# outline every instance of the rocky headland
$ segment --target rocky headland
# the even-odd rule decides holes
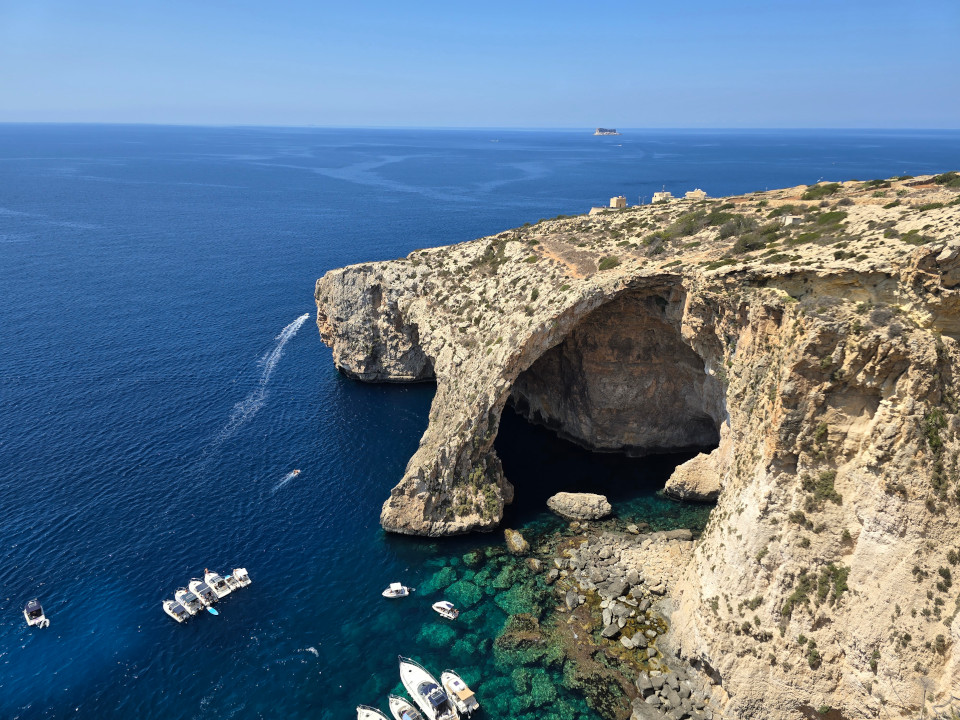
[[[697,542],[675,539],[663,572],[643,568],[662,553],[627,531],[606,537],[607,559],[567,547],[555,579],[580,607],[620,613],[611,640],[632,657],[664,663],[649,670],[656,679],[680,670],[691,694],[674,707],[671,694],[634,684],[650,711],[686,716],[859,718],[941,713],[960,706],[960,585],[952,582],[960,567],[957,367],[960,330],[960,178],[948,175],[820,184],[699,202],[682,201],[545,221],[460,245],[415,251],[406,258],[333,270],[317,282],[318,325],[340,371],[359,380],[381,382],[437,381],[428,428],[380,517],[389,531],[436,536],[495,528],[515,491],[492,447],[505,404],[588,449],[637,455],[693,449],[702,453],[676,469],[665,490],[676,497],[718,503]],[[636,620],[631,569],[665,625],[626,633]],[[605,598],[589,571],[613,557],[627,592]],[[643,643],[649,629],[658,634],[653,657]]]

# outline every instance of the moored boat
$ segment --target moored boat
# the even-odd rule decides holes
[[[193,593],[199,597],[201,601],[206,607],[210,607],[219,600],[217,595],[204,581],[195,578],[188,583],[188,587]]]
[[[162,604],[164,611],[172,618],[179,623],[185,622],[190,616],[190,614],[184,606],[175,600],[164,600]]]
[[[186,588],[179,588],[175,593],[174,597],[176,601],[186,609],[190,615],[194,615],[203,608],[203,604],[196,594]]]
[[[436,602],[432,606],[433,610],[434,610],[443,617],[450,620],[454,620],[458,617],[459,612],[451,602],[444,600]]]
[[[372,707],[363,705],[359,705],[357,708],[357,720],[389,720],[389,718],[380,711]]]
[[[416,707],[404,698],[398,695],[391,694],[388,696],[389,708],[395,720],[424,720],[422,715]]]
[[[229,585],[230,584],[236,583],[237,587],[247,587],[252,581],[245,568],[235,568],[230,575],[228,575],[226,579]]]
[[[408,596],[414,589],[405,586],[398,582],[396,583],[391,583],[388,588],[383,591],[382,595],[387,598],[395,598]]]
[[[204,583],[211,588],[218,598],[222,598],[231,593],[233,589],[228,584],[225,579],[218,574],[205,569],[204,579]]]
[[[23,612],[28,626],[43,628],[49,627],[50,621],[45,615],[39,600],[35,598],[29,601],[25,606]]]
[[[446,670],[441,675],[441,682],[444,688],[458,709],[462,714],[469,715],[479,708],[479,704],[474,694],[458,674],[450,670]]]
[[[437,681],[427,670],[411,659],[400,656],[399,663],[401,681],[413,700],[422,711],[428,720],[459,720],[459,714],[454,704]]]

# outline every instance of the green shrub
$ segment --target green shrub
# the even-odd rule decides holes
[[[762,236],[756,233],[746,233],[738,238],[733,247],[732,252],[738,254],[755,251],[765,248],[767,244],[767,240]]]
[[[934,183],[948,187],[960,187],[960,175],[954,171],[948,172],[934,176],[933,181]]]
[[[809,604],[808,596],[812,589],[812,582],[806,570],[802,570],[797,578],[797,582],[792,593],[787,598],[781,611],[786,618],[790,618],[794,609],[798,603]]]
[[[824,502],[829,501],[838,505],[842,505],[842,497],[835,489],[835,484],[836,472],[832,470],[821,472],[818,478],[814,479],[808,475],[804,475],[801,479],[801,483],[804,490],[812,495],[807,499],[812,501],[811,506],[816,510],[822,509]]]
[[[820,214],[816,218],[816,223],[819,225],[831,225],[838,224],[848,216],[848,212],[840,210],[836,210]]]
[[[619,257],[613,256],[605,256],[600,259],[598,263],[598,271],[602,271],[610,269],[617,267],[620,263]]]
[[[913,229],[903,234],[901,238],[902,242],[911,245],[923,245],[932,241],[933,237],[922,235],[917,229]]]
[[[836,193],[840,188],[840,183],[828,183],[821,185],[814,185],[808,186],[808,188],[801,197],[802,200],[817,200]]]
[[[931,450],[935,453],[940,453],[943,448],[943,441],[939,432],[946,427],[946,418],[942,409],[938,407],[935,408],[925,417],[923,427],[923,433]]]
[[[757,221],[753,218],[740,215],[736,215],[720,225],[719,238],[724,239],[735,235],[739,235],[755,229],[758,225]]]
[[[767,217],[769,219],[775,218],[784,215],[798,215],[802,213],[805,208],[796,206],[791,204],[785,204],[771,210]]]

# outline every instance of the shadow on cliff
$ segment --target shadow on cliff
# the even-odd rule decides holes
[[[507,477],[514,485],[516,490],[514,503],[506,507],[502,527],[517,527],[544,517],[547,498],[558,492],[591,492],[606,495],[614,507],[614,515],[629,515],[630,521],[649,522],[654,525],[681,527],[689,525],[688,515],[705,515],[703,506],[669,500],[658,495],[676,466],[693,457],[696,453],[656,455],[638,458],[619,453],[593,452],[559,437],[552,430],[530,423],[508,406],[503,412],[495,445]]]

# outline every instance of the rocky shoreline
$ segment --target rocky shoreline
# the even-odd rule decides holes
[[[676,569],[693,549],[692,532],[687,529],[653,532],[632,523],[621,529],[606,522],[595,526],[574,521],[563,534],[546,538],[532,551],[542,558],[527,557],[528,564],[553,591],[555,619],[546,625],[525,614],[511,617],[496,644],[513,648],[527,644],[559,645],[575,669],[569,674],[582,679],[573,684],[583,692],[591,708],[608,720],[712,720],[718,709],[710,703],[710,683],[669,651],[669,604],[666,591],[677,578]],[[530,543],[518,544],[518,531],[506,529],[507,549],[521,556],[531,552]]]

